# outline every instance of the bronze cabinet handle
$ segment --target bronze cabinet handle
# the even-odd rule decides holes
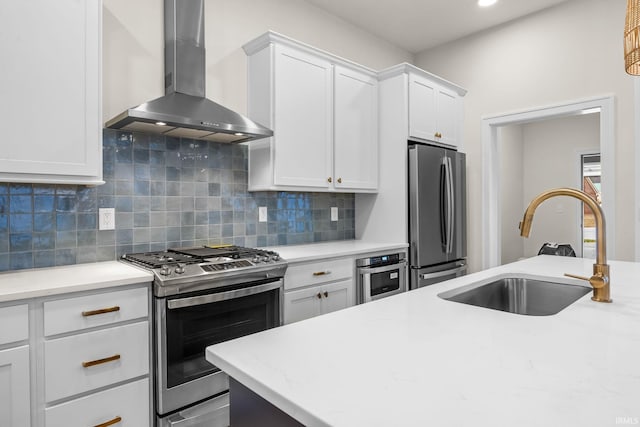
[[[119,354],[115,354],[115,355],[105,358],[86,362],[82,362],[82,367],[86,368],[102,364],[119,360],[121,357]]]
[[[337,180],[338,183],[342,183],[342,178],[339,177]]]
[[[324,291],[323,294],[325,298],[328,297],[328,292],[326,291]]]
[[[99,424],[93,427],[107,427],[113,425],[122,421],[122,419],[120,416],[116,416],[115,418],[104,423]]]
[[[84,311],[81,313],[83,317],[87,317],[102,314],[110,313],[112,312],[116,312],[120,310],[120,306],[114,306],[112,307],[95,310],[88,311]]]
[[[318,272],[312,272],[313,276],[321,276],[331,274],[331,271],[322,271]]]
[[[322,297],[322,295],[320,292],[316,294],[316,297],[319,299],[323,298]]]

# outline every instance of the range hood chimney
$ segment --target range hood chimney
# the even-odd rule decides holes
[[[249,119],[210,100],[205,97],[204,4],[204,0],[164,0],[165,64],[165,95],[125,111],[107,122],[104,127],[129,131],[136,131],[211,141],[233,143],[273,136],[273,131]]]

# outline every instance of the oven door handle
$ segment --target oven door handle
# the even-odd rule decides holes
[[[358,267],[357,270],[360,274],[374,274],[389,271],[400,269],[404,269],[406,265],[406,260],[403,260],[393,264],[388,264],[383,266],[377,267]]]
[[[167,309],[177,309],[233,299],[266,292],[277,289],[282,287],[283,283],[281,279],[277,281],[255,286],[228,291],[216,293],[176,299],[167,300]]]

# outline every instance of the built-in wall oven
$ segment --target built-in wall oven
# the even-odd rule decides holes
[[[407,265],[404,252],[372,256],[356,260],[356,271],[357,275],[356,292],[356,299],[359,304],[368,302],[407,291],[407,284],[406,275]]]
[[[207,346],[279,326],[283,318],[283,280],[286,264],[276,253],[236,247],[220,248],[182,248],[154,254],[128,254],[123,258],[130,262],[135,258],[158,257],[166,263],[151,269],[155,274],[153,307],[154,327],[154,395],[157,427],[229,427],[228,388],[228,376],[205,359],[205,350]],[[224,251],[225,256],[220,256],[219,251]]]

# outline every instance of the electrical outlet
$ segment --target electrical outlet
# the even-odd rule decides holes
[[[261,222],[267,222],[267,207],[265,206],[260,206],[258,209],[258,216],[259,214],[258,221]]]
[[[99,230],[115,230],[115,208],[99,208]]]
[[[331,221],[338,221],[338,207],[331,207]]]

